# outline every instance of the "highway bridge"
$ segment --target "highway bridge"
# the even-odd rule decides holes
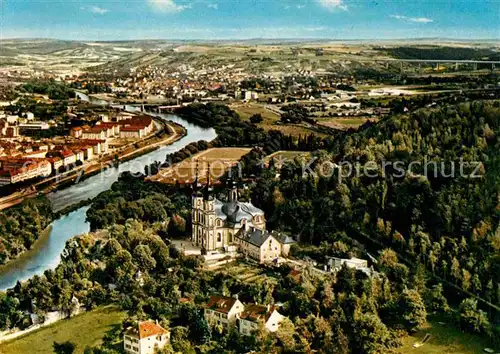
[[[388,58],[375,58],[372,60],[361,60],[364,61],[381,62],[385,62],[387,67],[388,67],[390,63],[400,63],[401,70],[403,71],[403,63],[411,63],[418,64],[419,70],[421,69],[422,65],[431,64],[435,64],[437,69],[439,70],[441,64],[450,64],[454,65],[456,70],[458,70],[460,66],[466,65],[471,66],[473,70],[478,70],[478,64],[491,66],[490,67],[493,72],[498,67],[500,67],[500,61],[482,60],[471,60],[449,59],[410,59]]]

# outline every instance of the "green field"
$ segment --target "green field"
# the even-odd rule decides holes
[[[57,322],[56,323],[7,342],[0,344],[0,354],[49,354],[53,353],[53,342],[60,342],[71,341],[76,345],[76,349],[75,353],[83,353],[85,347],[98,345],[107,332],[121,326],[122,321],[125,317],[125,313],[112,306],[107,306],[88,312],[76,316],[70,319]]]
[[[397,349],[395,353],[404,354],[410,353],[421,354],[475,354],[484,353],[484,348],[494,348],[487,341],[478,336],[462,332],[451,324],[440,324],[437,322],[430,322],[424,330],[420,331],[415,334],[404,339],[403,346]],[[420,341],[429,332],[432,336],[424,345],[418,348],[413,348],[413,344]],[[499,348],[496,352],[500,352]]]
[[[357,128],[369,120],[375,122],[379,119],[374,118],[358,117],[353,117],[351,118],[318,118],[317,120],[318,124],[326,126],[332,128],[336,129]]]

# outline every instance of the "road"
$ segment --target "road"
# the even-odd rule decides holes
[[[114,153],[108,153],[100,158],[99,160],[91,161],[84,165],[74,169],[40,181],[25,189],[0,199],[0,210],[4,210],[20,203],[27,198],[32,198],[42,194],[46,194],[54,190],[59,185],[65,182],[72,180],[78,181],[83,171],[86,174],[92,173],[106,166],[114,160]],[[132,156],[140,154],[147,150],[153,149],[162,145],[167,145],[177,140],[182,137],[181,135],[173,125],[169,123],[164,123],[171,134],[167,139],[162,139],[159,141],[152,144],[148,144],[140,148],[131,151],[119,156],[119,161],[124,160]],[[52,181],[56,181],[39,191],[37,187],[51,182]],[[155,133],[151,134],[142,141],[144,141],[152,137],[158,132],[156,130]],[[125,147],[120,150],[125,150]]]

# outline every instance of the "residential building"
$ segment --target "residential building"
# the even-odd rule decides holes
[[[207,322],[211,325],[219,325],[226,329],[235,325],[238,317],[244,310],[244,306],[242,302],[236,297],[216,296],[211,296],[208,302],[204,307],[204,316]]]
[[[5,117],[8,123],[13,124],[17,123],[19,119],[19,116],[15,115],[8,115]]]
[[[121,127],[120,124],[116,123],[109,122],[99,121],[96,126],[100,127],[105,128],[108,130],[106,131],[107,137],[116,137],[120,136],[120,131]]]
[[[235,235],[235,242],[239,247],[240,252],[262,263],[275,261],[280,257],[287,257],[289,252],[290,246],[296,242],[290,237],[284,234],[275,231],[271,231],[256,229],[255,228],[249,229],[241,228]]]
[[[63,166],[64,166],[63,161],[60,157],[55,156],[53,157],[47,158],[47,161],[52,164],[52,169],[54,172],[58,172],[60,167]]]
[[[75,138],[81,138],[83,133],[83,129],[80,127],[72,127],[70,131],[70,135]]]
[[[268,305],[266,306],[254,304],[245,306],[245,310],[240,314],[238,322],[239,328],[239,332],[243,335],[251,335],[254,331],[258,330],[260,325],[263,325],[266,330],[270,332],[276,332],[278,329],[280,324],[286,317],[282,316],[273,306]]]
[[[343,259],[335,257],[327,257],[327,264],[330,269],[335,270],[339,270],[344,264],[348,267],[360,270],[358,269],[368,268],[368,261],[366,260],[361,259],[353,257],[349,259]]]
[[[75,155],[75,160],[76,158],[75,162],[78,161],[84,162],[83,161],[85,160],[84,153],[82,150],[74,150],[73,152]]]
[[[154,123],[151,117],[147,116],[140,116],[138,117],[134,117],[130,119],[124,120],[119,121],[120,129],[119,134],[121,138],[141,138],[146,136],[153,132],[154,128]]]
[[[257,92],[249,90],[245,91],[244,92],[244,100],[246,101],[253,100],[257,100],[258,98],[259,97]]]
[[[65,151],[61,151],[61,156],[63,160],[63,165],[66,166],[70,165],[75,163],[77,159],[76,155],[70,150],[63,150]]]
[[[120,138],[141,138],[145,136],[146,135],[145,130],[145,128],[141,126],[126,126],[121,128],[120,133]]]
[[[96,127],[89,128],[85,130],[83,130],[81,137],[82,139],[99,140],[106,140],[108,133],[108,129],[105,127],[94,126]]]
[[[21,134],[28,135],[34,132],[42,130],[48,130],[50,127],[48,123],[47,122],[37,121],[29,121],[31,122],[22,123],[18,125]]]
[[[170,340],[170,332],[159,325],[157,321],[141,321],[135,326],[129,327],[124,334],[124,349],[126,353],[143,354],[153,354],[158,350],[163,348]]]
[[[49,161],[45,159],[30,159],[20,158],[4,157],[0,159],[0,185],[4,185],[17,183],[28,180],[40,177],[48,177],[52,172],[52,167]]]
[[[92,147],[93,151],[93,155],[97,155],[104,154],[108,152],[108,144],[106,140],[94,139],[90,139],[86,140],[82,140],[80,141],[81,145],[84,145]],[[88,151],[86,155],[89,155]],[[87,158],[88,159],[91,157]]]

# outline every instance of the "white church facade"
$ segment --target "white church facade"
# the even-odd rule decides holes
[[[287,257],[290,245],[296,242],[292,238],[277,232],[267,232],[266,227],[266,219],[263,211],[255,206],[250,202],[242,202],[238,200],[238,190],[234,181],[229,181],[225,201],[219,200],[213,196],[213,192],[209,182],[200,190],[196,185],[192,198],[192,243],[208,252],[222,249],[227,250],[231,247],[236,247],[243,253],[263,263],[275,260],[280,257]]]

